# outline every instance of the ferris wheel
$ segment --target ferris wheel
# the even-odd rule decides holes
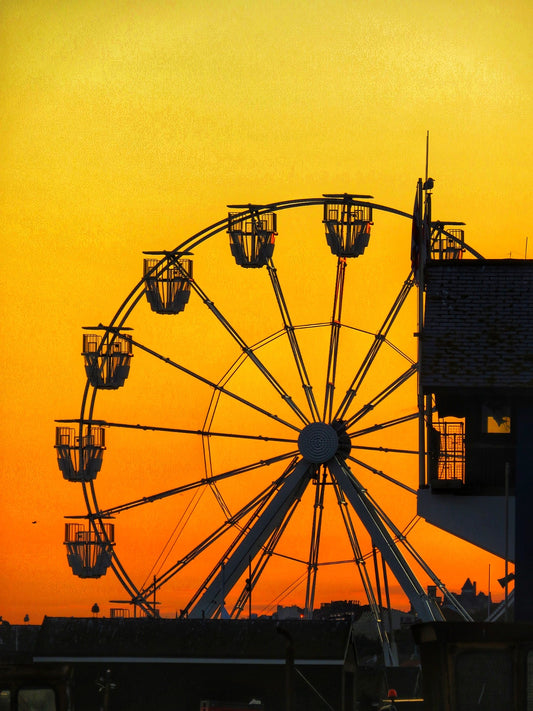
[[[298,599],[306,617],[311,617],[322,590],[332,599],[339,588],[347,598],[362,588],[386,642],[381,589],[388,593],[391,575],[422,620],[441,619],[443,613],[424,587],[429,582],[448,597],[446,588],[411,541],[417,531],[416,494],[425,446],[420,434],[421,409],[417,391],[417,321],[421,296],[409,256],[413,214],[372,202],[372,196],[342,194],[259,205],[229,206],[229,214],[171,249],[144,252],[142,276],[108,323],[87,328],[83,336],[83,355],[87,379],[78,419],[58,420],[55,448],[62,477],[81,486],[86,512],[69,518],[64,539],[72,573],[84,578],[97,578],[112,570],[126,591],[127,601],[148,615],[156,615],[162,602],[190,618],[248,615],[254,604]],[[461,239],[442,223],[432,223],[431,244],[457,257],[465,249]]]

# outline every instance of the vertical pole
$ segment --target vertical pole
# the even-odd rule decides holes
[[[252,577],[251,560],[251,556],[249,556],[249,572],[248,583],[249,587],[248,592],[249,619],[253,618],[252,617]]]
[[[505,589],[505,621],[509,622],[508,591],[508,571],[509,549],[509,463],[505,463],[505,490],[504,488],[505,495],[505,565],[504,569]]]
[[[432,432],[433,424],[433,407],[432,394],[426,394],[425,399],[426,432]],[[440,452],[434,453],[430,451],[430,442],[428,437],[426,449],[426,457],[425,461],[426,471],[426,477],[429,481],[431,477],[431,457],[436,454],[438,460]]]
[[[427,182],[428,178],[428,174],[429,154],[429,130],[427,130],[426,141],[426,151],[425,172],[425,181]]]
[[[417,326],[418,338],[417,350],[418,366],[418,410],[419,414],[418,423],[419,457],[419,488],[425,487],[426,483],[425,458],[426,445],[425,440],[425,416],[424,395],[422,389],[421,376],[422,360],[421,356],[424,321],[424,271],[426,255],[426,248],[425,250],[426,239],[425,220],[422,214],[422,183],[420,179],[417,185],[418,197],[417,202],[420,207],[420,212],[418,218],[423,222],[419,227],[419,242],[418,291],[418,322]]]
[[[221,564],[221,597],[222,599],[220,611],[220,616],[222,620],[224,618],[225,600],[225,567],[224,560]]]
[[[379,622],[381,627],[383,619],[383,607],[381,589],[381,585],[379,572],[377,558],[376,547],[373,541],[372,543],[372,551],[374,567],[375,576],[378,599],[380,618]]]
[[[488,589],[487,610],[487,619],[490,615],[491,609],[491,565],[489,562],[488,567]]]
[[[515,622],[533,622],[533,518],[532,514],[533,504],[533,439],[531,435],[533,431],[533,404],[530,399],[524,396],[523,400],[516,404],[514,420],[516,421],[515,433],[516,441],[515,470],[515,529],[514,533],[515,547],[515,577],[514,598]]]
[[[399,666],[399,661],[394,629],[390,596],[386,563],[382,555],[381,557],[383,577],[387,608],[388,628],[388,632],[390,643],[390,654],[392,661],[392,666]]]

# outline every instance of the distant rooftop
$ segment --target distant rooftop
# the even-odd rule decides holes
[[[508,260],[429,261],[426,268],[426,292],[425,323],[422,341],[422,386],[430,391],[441,388],[533,388],[533,260]]]

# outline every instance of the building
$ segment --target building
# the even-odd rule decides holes
[[[421,342],[421,385],[426,405],[428,455],[426,481],[418,493],[418,513],[431,523],[516,564],[515,611],[517,621],[533,621],[533,519],[530,512],[533,499],[533,443],[531,437],[533,426],[533,260],[453,260],[428,260],[425,271],[425,308]]]
[[[490,613],[492,607],[491,596],[481,592],[477,592],[477,583],[467,578],[461,589],[461,593],[453,595],[462,606],[474,619],[485,620]],[[444,601],[444,609],[448,604]]]
[[[66,664],[73,668],[75,711],[94,711],[98,706],[99,689],[111,689],[111,707],[136,711],[156,708],[160,711],[198,711],[201,701],[214,700],[244,705],[256,699],[268,710],[284,709],[288,694],[292,699],[292,711],[322,711],[325,699],[331,707],[344,711],[355,708],[356,664],[351,624],[343,621],[287,620],[281,623],[271,620],[232,620],[65,618],[45,618],[35,646],[34,659],[36,664]]]

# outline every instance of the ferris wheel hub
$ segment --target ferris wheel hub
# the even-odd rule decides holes
[[[314,422],[305,426],[301,431],[298,440],[298,447],[303,458],[310,462],[319,464],[327,462],[335,456],[339,446],[339,440],[337,432],[332,426],[322,422]]]

